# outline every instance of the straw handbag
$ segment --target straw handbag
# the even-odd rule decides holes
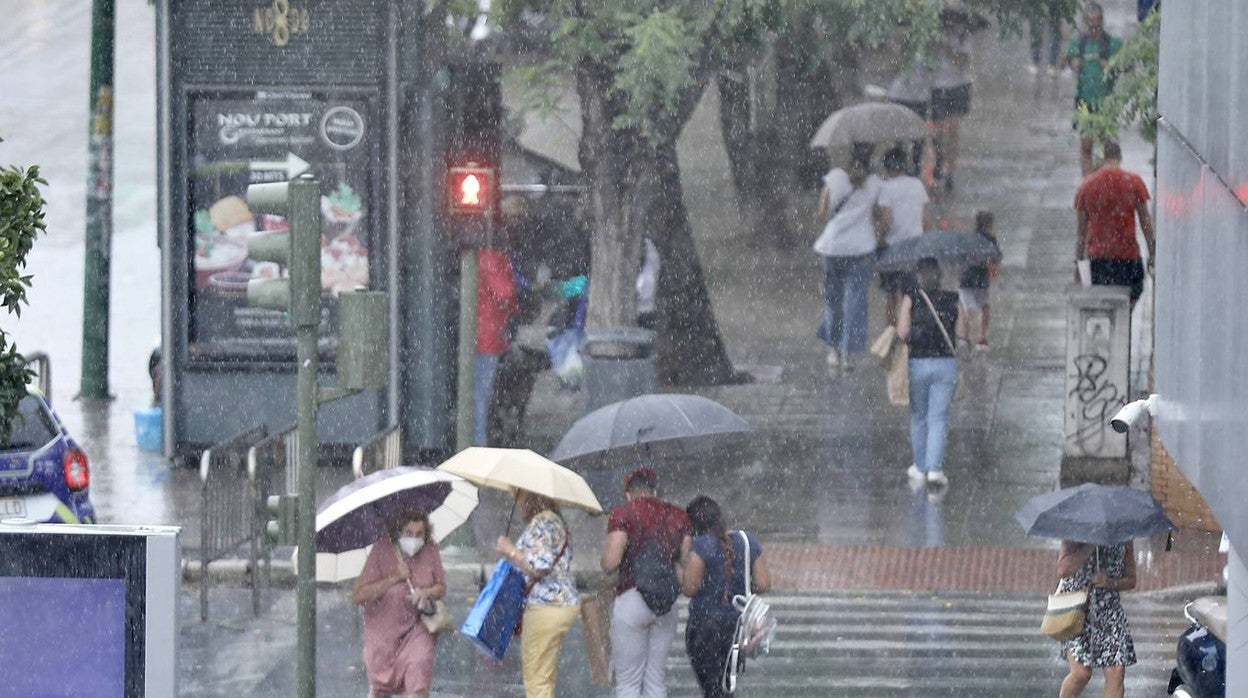
[[[1088,591],[1085,589],[1074,591],[1050,594],[1041,625],[1041,631],[1055,640],[1066,641],[1079,635],[1083,632],[1088,606]]]

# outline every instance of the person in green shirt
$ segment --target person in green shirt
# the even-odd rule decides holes
[[[1085,5],[1083,16],[1086,30],[1072,39],[1067,48],[1065,62],[1076,75],[1076,111],[1081,105],[1093,112],[1097,111],[1112,88],[1112,80],[1107,79],[1107,64],[1110,58],[1121,49],[1122,41],[1105,33],[1103,10],[1096,2],[1090,2]],[[1092,147],[1093,140],[1085,137],[1080,140],[1080,161],[1082,173],[1085,177],[1094,170]]]

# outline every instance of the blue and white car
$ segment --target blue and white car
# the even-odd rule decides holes
[[[19,416],[14,422],[8,439],[0,442],[0,519],[17,517],[51,523],[95,523],[95,510],[89,499],[90,470],[86,454],[70,435],[43,395],[33,388],[19,404]]]

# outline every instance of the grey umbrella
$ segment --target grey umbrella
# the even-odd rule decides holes
[[[1086,484],[1032,497],[1017,513],[1015,518],[1026,530],[1029,535],[1110,546],[1124,543],[1133,539],[1172,531],[1176,528],[1166,515],[1163,508],[1149,493],[1123,486],[1108,486],[1093,484]]]
[[[911,271],[920,259],[931,257],[936,258],[942,265],[959,264],[980,264],[1001,262],[1002,256],[1000,250],[990,239],[973,232],[935,230],[890,246],[885,251],[875,263],[876,271]]]
[[[927,133],[927,126],[924,120],[908,108],[891,102],[867,102],[840,109],[832,113],[821,125],[808,144],[812,148],[830,148],[861,143],[879,143],[923,139]]]
[[[590,468],[607,468],[632,465],[641,460],[659,460],[704,451],[727,439],[752,430],[751,426],[729,409],[709,399],[694,395],[680,394],[651,394],[631,398],[602,407],[581,418],[565,434],[550,456],[553,460]]]

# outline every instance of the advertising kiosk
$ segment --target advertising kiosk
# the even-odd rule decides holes
[[[179,529],[175,527],[39,524],[16,523],[11,519],[0,523],[0,658],[0,695],[15,696],[65,695],[134,698],[177,695],[177,600],[180,578]]]

